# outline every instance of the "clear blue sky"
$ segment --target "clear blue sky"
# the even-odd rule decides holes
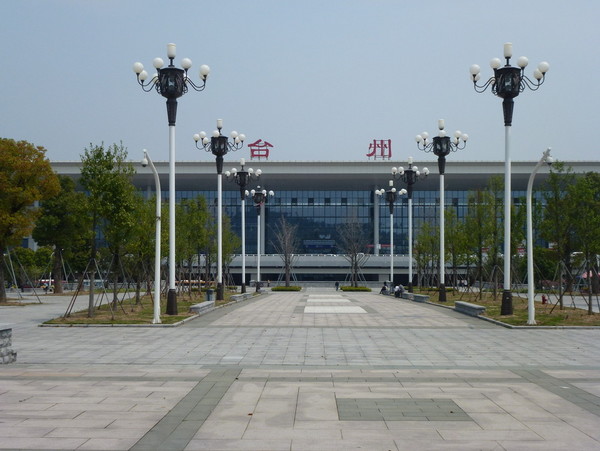
[[[176,143],[178,161],[213,160],[213,156],[195,149],[192,135],[202,130],[212,132],[217,118],[224,118],[224,131],[245,132],[249,143],[261,138],[273,144],[272,160],[365,160],[372,139],[392,139],[393,162],[402,162],[411,154],[418,161],[434,161],[434,156],[417,151],[413,136],[423,131],[435,132],[438,118],[444,118],[449,132],[459,129],[470,135],[469,146],[451,159],[495,161],[504,160],[504,137],[501,100],[490,93],[475,94],[468,73],[471,63],[480,64],[484,77],[490,77],[489,59],[502,56],[504,42],[512,41],[515,58],[525,54],[531,63],[526,72],[529,76],[541,60],[551,63],[546,82],[537,92],[525,91],[515,101],[512,141],[513,160],[537,160],[548,145],[559,160],[598,160],[598,146],[594,145],[598,114],[600,64],[598,59],[600,3],[596,0],[506,0],[501,2],[430,0],[415,1],[385,0],[246,0],[162,1],[144,0],[23,0],[1,2],[2,99],[0,103],[0,136],[33,142],[47,148],[50,160],[77,162],[88,144],[123,142],[134,161],[146,147],[155,161],[168,160],[168,126],[164,99],[155,92],[144,93],[137,84],[131,65],[139,60],[153,73],[152,58],[159,56],[166,60],[166,43],[177,43],[177,66],[184,56],[193,60],[192,75],[196,79],[200,64],[209,64],[211,72],[205,92],[189,92],[179,100]],[[225,160],[250,157],[246,147]]]

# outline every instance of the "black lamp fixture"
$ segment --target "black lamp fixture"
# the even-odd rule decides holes
[[[254,178],[258,179],[262,173],[261,169],[254,170],[251,168],[245,169],[245,159],[241,157],[240,162],[241,169],[232,168],[231,171],[226,171],[225,174],[228,180],[232,180],[240,187],[241,207],[241,227],[242,249],[242,269],[241,292],[246,293],[246,273],[245,269],[246,267],[245,232],[245,199],[250,194],[246,189],[249,182]]]
[[[446,158],[451,152],[455,152],[464,148],[468,139],[468,135],[457,130],[452,138],[448,136],[445,130],[445,122],[443,118],[438,121],[438,135],[433,137],[431,141],[428,141],[429,134],[424,132],[416,136],[416,140],[418,149],[428,152],[433,152],[438,158],[438,167],[440,175],[440,185],[439,189],[440,195],[439,213],[440,233],[439,280],[439,298],[440,302],[446,302],[445,277],[445,210],[445,200],[444,196],[445,192],[444,178]]]
[[[175,206],[176,202],[175,187],[175,130],[177,110],[177,99],[187,92],[190,86],[197,91],[204,90],[206,82],[210,69],[207,65],[200,66],[200,79],[202,83],[197,86],[188,76],[188,71],[192,65],[192,61],[188,58],[183,58],[181,62],[182,68],[175,67],[173,62],[176,55],[176,45],[171,43],[167,45],[167,55],[169,59],[169,65],[164,68],[164,61],[158,57],[153,60],[153,65],[157,72],[147,82],[149,75],[141,62],[134,63],[133,67],[137,80],[143,91],[148,92],[153,89],[166,99],[169,130],[169,286],[167,301],[166,314],[173,315],[178,314],[177,307],[175,277]]]
[[[394,216],[393,218],[394,210],[394,204],[397,199],[398,195],[405,195],[407,192],[404,188],[399,191],[393,186],[394,184],[393,180],[390,180],[388,190],[381,189],[379,190],[375,190],[375,194],[381,196],[385,195],[385,199],[388,204],[390,217],[390,283],[393,289],[394,283],[394,262],[393,258],[394,254]]]
[[[193,135],[194,140],[198,149],[202,149],[215,155],[216,159],[218,190],[218,216],[217,220],[218,224],[218,231],[217,292],[217,300],[224,300],[224,292],[222,264],[223,259],[222,250],[222,187],[223,157],[230,151],[235,151],[242,148],[245,135],[232,130],[230,135],[232,139],[231,143],[228,137],[222,134],[223,123],[223,119],[217,119],[217,129],[213,131],[212,137],[209,139],[204,131]],[[201,147],[198,145],[201,141]]]
[[[408,292],[413,292],[413,260],[412,256],[413,246],[413,240],[412,236],[413,232],[412,228],[412,203],[413,187],[416,182],[420,179],[427,176],[429,172],[428,168],[423,168],[423,172],[419,171],[417,166],[413,166],[413,157],[408,157],[408,163],[409,165],[407,169],[400,167],[392,167],[392,176],[401,180],[407,185],[408,205],[408,214],[409,224],[408,228],[409,236],[409,264]]]
[[[261,230],[260,226],[261,222],[261,211],[268,199],[268,196],[274,196],[275,193],[272,190],[267,192],[267,190],[257,186],[257,188],[250,191],[257,213],[257,267],[256,288],[256,292],[260,292],[261,281],[260,263],[261,251]]]
[[[523,56],[517,59],[517,67],[511,66],[510,61],[512,57],[512,43],[504,43],[504,50],[505,66],[502,66],[502,61],[498,58],[493,58],[489,63],[495,74],[483,84],[479,86],[480,74],[480,68],[477,64],[470,67],[471,79],[476,92],[481,93],[485,91],[490,87],[493,94],[503,99],[503,111],[505,130],[505,181],[504,218],[504,281],[501,311],[501,315],[511,315],[513,311],[511,287],[511,209],[512,200],[511,183],[510,129],[512,125],[514,103],[513,99],[527,88],[535,92],[545,82],[545,76],[549,69],[549,64],[545,62],[540,63],[533,73],[534,81],[525,75],[525,68],[528,64],[528,58]]]

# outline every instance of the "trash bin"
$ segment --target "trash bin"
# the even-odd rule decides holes
[[[208,289],[206,292],[206,300],[210,302],[211,301],[215,301],[215,293],[213,289]]]

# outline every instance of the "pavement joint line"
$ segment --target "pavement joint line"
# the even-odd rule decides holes
[[[212,371],[198,382],[196,386],[186,395],[134,445],[130,449],[131,451],[154,450],[183,450],[189,443],[232,384],[236,381],[242,369],[218,369]]]
[[[539,386],[552,393],[564,399],[577,405],[583,409],[595,415],[600,416],[600,397],[583,390],[568,382],[568,380],[556,378],[540,370],[532,369],[528,369],[522,370],[516,369],[511,371],[524,379]],[[583,382],[581,379],[576,382]]]

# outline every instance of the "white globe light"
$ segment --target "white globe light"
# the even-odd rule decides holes
[[[493,69],[498,69],[501,65],[501,60],[498,58],[493,58],[490,62],[490,67]]]
[[[202,80],[206,80],[210,72],[210,70],[209,66],[205,65],[201,65],[199,71],[200,77]]]
[[[524,56],[520,56],[517,61],[517,65],[521,68],[525,68],[528,64],[528,58]]]
[[[470,66],[470,71],[471,75],[476,75],[480,73],[480,66],[476,64],[474,64]]]
[[[542,74],[545,74],[549,69],[549,63],[544,61],[545,62],[541,62],[538,66],[538,68]]]
[[[143,70],[144,68],[143,64],[139,62],[135,62],[133,66],[133,70],[136,74],[140,74]]]
[[[157,69],[163,68],[164,62],[161,58],[157,57],[158,58],[154,58],[153,62],[153,66]]]
[[[184,69],[187,70],[192,67],[192,63],[191,59],[187,58],[183,58],[185,59],[182,59],[181,64]]]

